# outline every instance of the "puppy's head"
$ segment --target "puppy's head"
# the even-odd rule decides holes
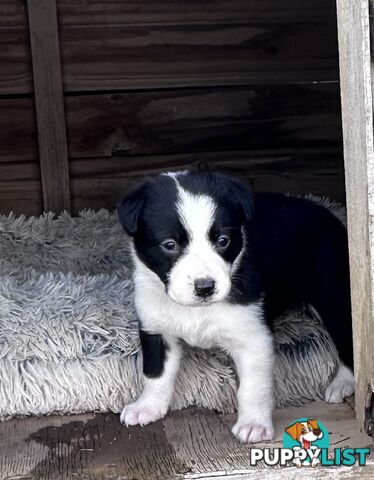
[[[231,278],[236,270],[245,247],[245,226],[251,218],[253,210],[252,194],[245,187],[235,180],[217,173],[202,173],[182,172],[175,174],[164,174],[147,181],[124,198],[118,209],[119,218],[125,231],[132,237],[137,259],[148,269],[155,273],[164,286],[168,295],[177,303],[188,305],[208,304],[226,299],[231,289]]]

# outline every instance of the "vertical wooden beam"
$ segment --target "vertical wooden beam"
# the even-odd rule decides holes
[[[44,207],[45,211],[52,211],[57,213],[65,209],[70,211],[70,190],[64,104],[59,45],[56,0],[27,0],[32,59],[34,86],[39,144],[39,151]]]
[[[374,161],[373,114],[369,16],[369,0],[337,0],[339,49],[342,111],[348,220],[348,229],[350,257],[352,310],[353,322],[356,387],[356,412],[360,426],[366,430],[373,429],[371,414],[374,388],[374,211]]]

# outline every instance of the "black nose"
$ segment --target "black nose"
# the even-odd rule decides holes
[[[318,429],[314,429],[313,432],[316,436],[319,436],[321,434],[321,430],[317,428]]]
[[[194,285],[196,295],[201,297],[205,297],[209,296],[213,293],[215,286],[215,282],[212,278],[208,277],[204,278],[199,278],[195,280]]]

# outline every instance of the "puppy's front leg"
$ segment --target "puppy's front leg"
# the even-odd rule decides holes
[[[272,420],[273,398],[273,348],[271,342],[266,342],[260,346],[253,346],[249,343],[246,347],[242,346],[234,351],[232,354],[237,370],[239,378],[239,386],[237,395],[238,403],[238,418],[237,422],[232,429],[232,433],[242,442],[253,443],[272,439],[274,434]]]
[[[166,338],[161,335],[149,334],[141,330],[140,334],[143,356],[143,370],[145,377],[145,383],[143,391],[140,397],[133,403],[126,406],[122,412],[120,418],[121,422],[127,425],[145,425],[164,417],[167,412],[172,396],[176,376],[179,368],[181,356],[181,347],[177,339],[173,338]]]

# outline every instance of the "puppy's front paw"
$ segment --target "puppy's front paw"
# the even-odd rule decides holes
[[[232,427],[232,432],[239,441],[243,443],[254,443],[263,441],[272,440],[274,435],[274,430],[272,424],[265,424],[242,420],[238,419],[237,423]]]
[[[123,410],[120,417],[120,421],[127,426],[141,425],[142,426],[158,420],[164,417],[167,411],[167,406],[161,405],[157,405],[157,403],[151,404],[150,402],[146,402],[139,400],[135,402],[126,406]]]

